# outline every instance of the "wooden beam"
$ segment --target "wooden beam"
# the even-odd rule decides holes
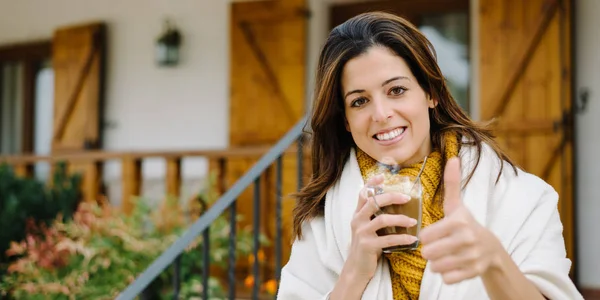
[[[141,189],[141,160],[135,158],[127,157],[122,160],[122,198],[121,207],[123,211],[127,214],[132,213],[135,204],[133,199],[140,195]]]
[[[84,174],[82,180],[82,189],[83,197],[84,201],[89,202],[100,202],[99,195],[100,197],[100,191],[102,176],[102,163],[98,162],[93,162],[85,165],[84,168]]]
[[[542,7],[542,11],[535,23],[533,33],[523,43],[518,49],[518,51],[508,65],[513,66],[505,80],[499,84],[497,92],[493,94],[498,97],[489,101],[490,105],[485,105],[482,109],[482,119],[489,119],[501,116],[506,108],[508,104],[517,84],[525,72],[535,51],[555,14],[558,10],[559,5],[557,0],[547,0]]]
[[[42,40],[29,43],[22,43],[0,46],[0,62],[9,61],[34,60],[44,60],[50,58],[51,54],[52,42],[49,40]]]
[[[35,115],[35,105],[36,75],[39,63],[29,60],[27,60],[23,62],[23,74],[22,91],[23,95],[22,128],[22,134],[21,153],[34,153],[34,137]]]
[[[129,158],[141,159],[148,158],[161,158],[190,157],[203,157],[208,159],[231,158],[248,158],[259,157],[265,154],[271,149],[272,145],[255,146],[237,147],[227,149],[209,150],[170,151],[150,151],[130,152],[86,151],[81,151],[70,153],[64,153],[54,154],[50,156],[22,155],[18,155],[0,156],[0,163],[4,162],[12,165],[24,163],[33,163],[41,161],[45,161],[53,163],[62,161],[77,162],[102,161]],[[296,147],[290,147],[285,153],[290,154],[298,152]],[[310,153],[309,149],[304,149],[304,155],[308,156]]]
[[[218,161],[218,182],[217,187],[219,191],[219,194],[222,195],[226,192],[228,188],[227,179],[227,168],[226,159],[224,158],[219,158]]]
[[[176,197],[180,197],[181,175],[181,160],[178,156],[173,158],[168,158],[166,161],[166,191],[168,196]]]

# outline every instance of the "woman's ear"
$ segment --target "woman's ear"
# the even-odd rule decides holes
[[[435,108],[438,104],[438,100],[430,97],[428,100],[428,104],[429,108]]]
[[[347,131],[350,132],[350,129],[348,121],[347,122],[346,118],[344,118],[344,124]]]

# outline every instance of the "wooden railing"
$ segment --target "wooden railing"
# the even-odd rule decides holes
[[[218,150],[188,151],[113,152],[93,151],[45,156],[0,156],[0,164],[8,163],[21,176],[33,176],[40,162],[53,166],[57,163],[66,164],[69,173],[78,172],[82,177],[82,194],[85,201],[99,201],[104,195],[103,185],[115,184],[114,179],[108,181],[103,172],[108,163],[121,162],[121,209],[127,213],[131,212],[135,206],[135,198],[141,194],[144,181],[142,166],[147,160],[163,159],[165,166],[164,182],[166,195],[178,197],[182,186],[182,160],[192,158],[203,158],[209,163],[205,175],[217,176],[217,181],[210,182],[219,190],[219,198],[204,210],[184,233],[123,291],[119,299],[133,299],[145,290],[152,281],[171,266],[176,274],[173,278],[173,291],[177,296],[181,285],[181,257],[194,239],[201,237],[202,242],[196,248],[203,253],[202,286],[207,287],[209,275],[218,278],[228,290],[228,299],[237,299],[242,295],[249,294],[247,279],[253,279],[251,289],[252,299],[257,299],[262,292],[264,280],[279,283],[281,266],[286,263],[291,251],[292,229],[292,212],[295,202],[289,195],[302,187],[311,175],[310,154],[303,131],[306,121],[305,117],[274,145]],[[226,268],[210,265],[210,228],[214,221],[223,216],[229,220],[228,247],[228,263]],[[250,228],[252,240],[252,260],[237,258],[237,231]],[[208,289],[203,289],[202,299],[208,299]],[[261,242],[263,235],[269,243]]]
[[[270,146],[256,146],[249,147],[215,150],[171,151],[150,151],[128,152],[93,151],[78,152],[65,154],[58,154],[47,156],[24,155],[16,156],[0,156],[0,164],[6,163],[12,167],[17,175],[27,177],[32,176],[36,164],[42,162],[47,163],[51,166],[60,162],[66,163],[68,168],[69,172],[79,172],[82,177],[82,196],[84,201],[96,201],[103,196],[102,189],[102,182],[104,166],[107,162],[119,161],[121,165],[121,171],[122,197],[121,202],[123,212],[130,213],[134,205],[133,198],[140,195],[142,179],[142,162],[147,159],[163,159],[165,163],[165,191],[168,195],[178,197],[180,193],[180,188],[182,181],[182,158],[205,158],[209,163],[209,171],[216,171],[219,175],[218,185],[223,193],[227,188],[226,177],[227,161],[238,159],[243,159],[247,161],[255,161],[269,151]],[[297,152],[296,147],[290,147],[284,155],[292,155]]]

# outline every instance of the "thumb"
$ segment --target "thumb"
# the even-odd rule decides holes
[[[453,157],[447,161],[445,168],[444,175],[444,212],[446,216],[450,215],[458,208],[462,205],[460,190],[461,190],[461,176],[460,161],[457,157]]]

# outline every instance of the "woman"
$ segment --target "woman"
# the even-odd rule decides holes
[[[557,193],[542,180],[517,168],[493,140],[489,131],[469,119],[452,98],[437,63],[432,45],[416,28],[404,19],[386,13],[366,13],[349,20],[332,31],[322,51],[318,66],[316,93],[311,123],[313,131],[312,152],[314,173],[310,182],[300,192],[294,214],[295,239],[289,262],[283,267],[278,299],[308,299],[582,299],[568,275],[571,263],[566,257],[562,228],[557,209]],[[383,247],[413,244],[418,238],[404,234],[380,236],[375,231],[390,226],[412,227],[417,221],[404,215],[377,214],[382,206],[407,203],[405,195],[388,193],[370,197],[369,190],[383,181],[382,176],[372,176],[383,162],[392,161],[400,165],[400,174],[419,174],[423,185],[422,228],[417,249],[382,254]]]

